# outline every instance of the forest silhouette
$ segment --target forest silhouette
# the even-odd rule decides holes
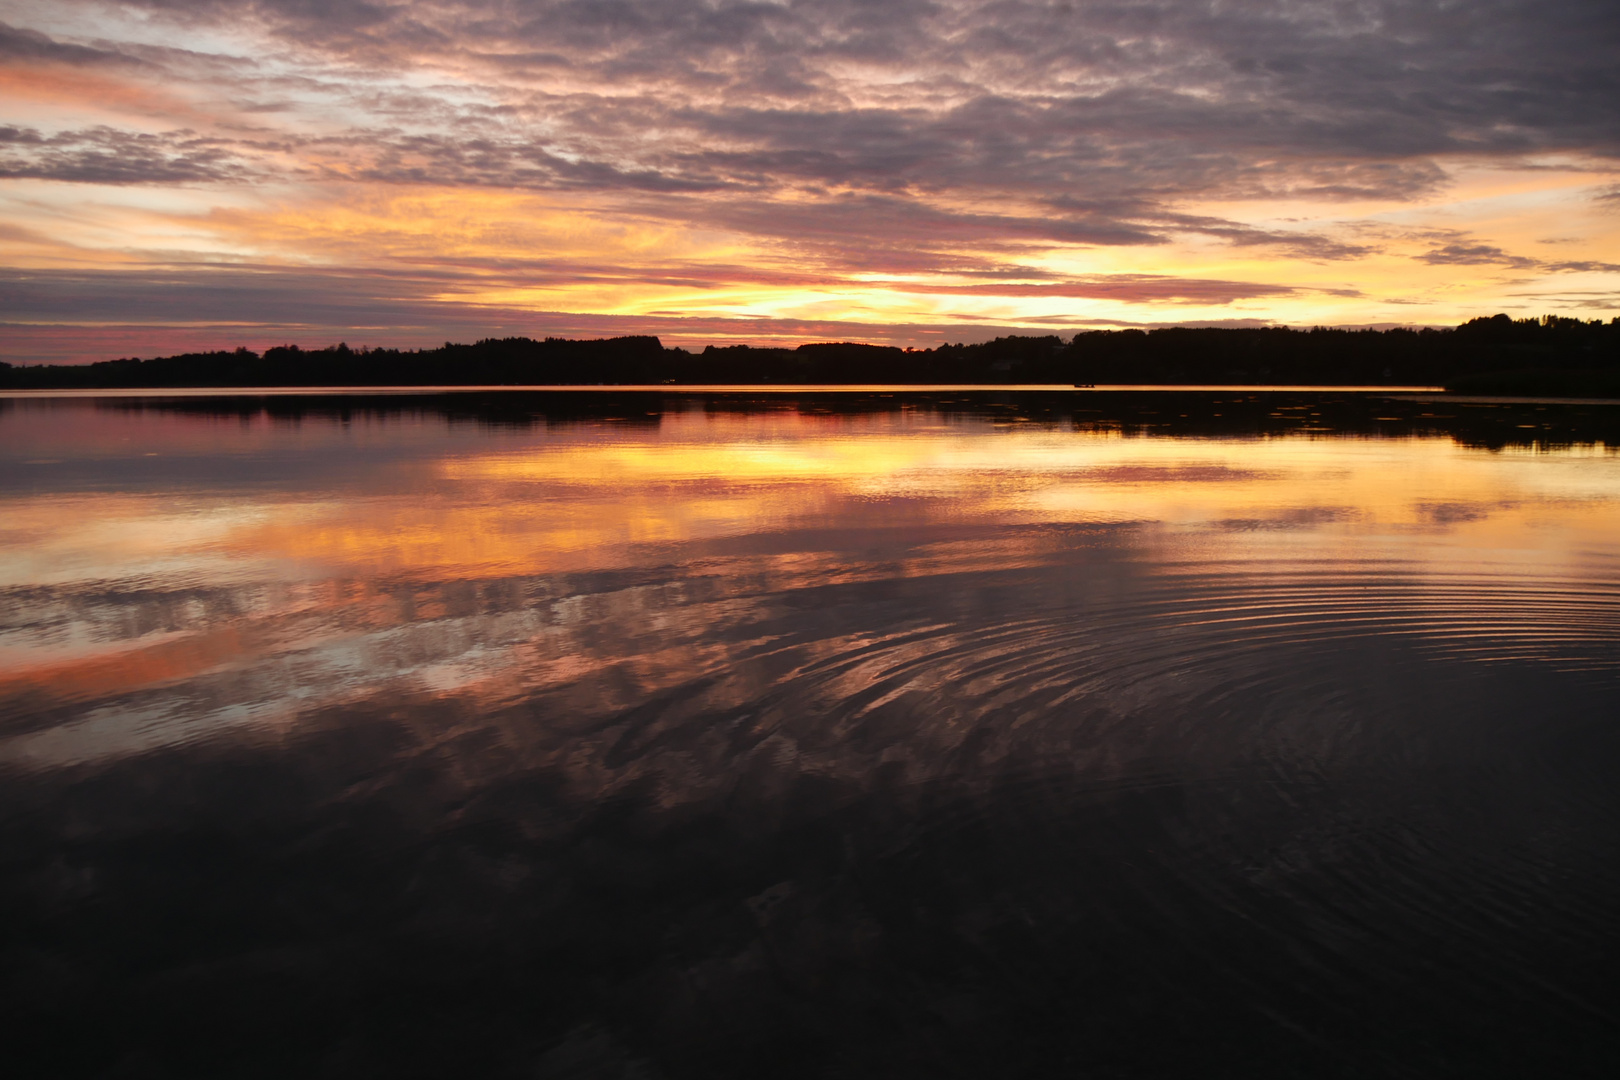
[[[342,386],[833,384],[1117,384],[1438,385],[1469,394],[1620,396],[1620,318],[1587,321],[1557,316],[1516,320],[1498,313],[1448,329],[1169,328],[1087,331],[1067,339],[1057,336],[1008,336],[977,344],[948,344],[921,350],[848,342],[806,344],[795,348],[711,346],[698,353],[664,346],[656,336],[633,336],[594,340],[503,338],[417,350],[351,348],[345,343],[317,350],[283,345],[258,353],[245,348],[142,359],[128,358],[81,365],[0,365],[0,387],[15,389]]]

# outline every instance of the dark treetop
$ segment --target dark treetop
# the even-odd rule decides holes
[[[955,344],[920,350],[852,343],[818,343],[789,348],[709,347],[699,354],[665,347],[652,335],[593,340],[506,338],[422,350],[274,347],[261,354],[245,349],[143,359],[129,358],[83,365],[0,366],[0,387],[16,389],[168,387],[476,385],[961,383],[1407,385],[1444,385],[1453,390],[1476,393],[1620,396],[1620,316],[1606,323],[1557,317],[1515,320],[1501,314],[1448,329],[1390,330],[1178,328],[1082,332],[1071,338],[1010,336],[975,345]]]

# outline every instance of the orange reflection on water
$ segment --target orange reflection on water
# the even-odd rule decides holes
[[[527,574],[638,561],[640,549],[738,536],[830,527],[890,528],[930,522],[1132,524],[1159,527],[1158,536],[1197,532],[1237,548],[1277,543],[1325,554],[1345,544],[1391,546],[1421,560],[1458,547],[1534,551],[1542,558],[1585,547],[1620,531],[1614,457],[1600,450],[1480,452],[1441,438],[1382,440],[1355,438],[1171,439],[941,421],[912,414],[830,419],[782,411],[750,415],[674,414],[652,432],[591,428],[472,442],[374,469],[373,484],[327,485],[316,476],[290,489],[200,494],[142,492],[16,497],[7,500],[0,577],[13,584],[187,572],[208,579],[416,571],[472,576]]]
[[[937,579],[942,599],[963,584],[1024,567],[1062,588],[1081,544],[1091,581],[1225,575],[1217,607],[1282,617],[1241,597],[1248,590],[1296,589],[1294,602],[1328,614],[1364,583],[1400,576],[1402,618],[1418,618],[1431,592],[1448,612],[1481,595],[1497,607],[1476,617],[1496,633],[1530,611],[1580,618],[1581,582],[1612,582],[1620,559],[1620,467],[1606,450],[1481,452],[1442,438],[1164,438],[912,413],[827,417],[783,411],[749,414],[677,413],[647,428],[599,424],[476,431],[419,418],[371,428],[324,422],[251,430],[232,459],[231,425],[196,426],[194,455],[174,436],[149,472],[119,472],[117,424],[106,422],[95,468],[68,491],[21,490],[5,496],[0,534],[0,586],[12,600],[0,634],[0,714],[83,704],[83,723],[53,730],[49,751],[20,742],[0,755],[68,760],[240,723],[383,693],[459,694],[493,702],[578,685],[584,711],[635,700],[696,673],[731,671],[737,649],[767,655],[795,625],[791,598],[813,588]],[[850,648],[861,627],[800,647],[806,657]],[[1524,608],[1513,596],[1559,581],[1554,599]],[[942,608],[935,648],[955,615]],[[129,421],[131,431],[163,422],[149,415]]]
[[[0,573],[11,584],[188,572],[207,578],[417,571],[475,577],[537,573],[638,561],[640,550],[719,538],[829,527],[896,527],[930,522],[1120,524],[1156,525],[1165,539],[1176,533],[1209,534],[1236,548],[1278,544],[1325,554],[1345,545],[1384,544],[1421,560],[1458,547],[1533,551],[1539,559],[1586,547],[1620,531],[1614,460],[1606,451],[1481,453],[1440,438],[1385,440],[1340,438],[1165,439],[982,424],[947,426],[931,418],[900,416],[837,420],[781,412],[743,417],[678,414],[647,434],[598,430],[494,440],[493,451],[468,453],[456,445],[420,464],[378,469],[374,487],[335,491],[322,486],[208,497],[139,493],[8,499]]]
[[[27,692],[62,700],[89,699],[110,693],[193,677],[251,652],[239,631],[228,626],[203,634],[168,635],[160,634],[143,636],[132,648],[121,643],[104,643],[101,648],[52,649],[47,656],[30,663],[20,650],[0,654],[6,669],[0,676],[0,697]]]
[[[637,549],[733,536],[827,527],[890,527],[927,522],[1138,524],[1248,538],[1228,544],[1284,543],[1291,548],[1381,544],[1418,557],[1441,548],[1533,549],[1542,557],[1598,540],[1620,528],[1612,457],[1602,453],[1481,453],[1440,438],[1387,441],[1356,439],[1167,440],[1036,430],[958,432],[877,422],[852,431],[784,415],[766,432],[755,423],[677,421],[649,438],[550,440],[516,449],[445,458],[432,491],[348,504],[293,504],[230,534],[228,544],[244,555],[307,559],[364,569],[451,571],[471,575],[526,573],[635,561]]]

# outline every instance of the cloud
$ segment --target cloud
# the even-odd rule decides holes
[[[1348,3],[1260,0],[1218,7],[1168,1],[1079,3],[807,0],[520,0],[513,2],[310,3],[305,0],[147,0],[141,5],[178,19],[257,24],[302,48],[359,63],[452,63],[511,82],[541,84],[561,69],[573,85],[630,93],[656,88],[668,110],[736,131],[752,123],[825,145],[828,113],[845,114],[858,99],[871,130],[895,133],[913,126],[894,101],[917,102],[977,142],[1023,143],[1028,132],[984,127],[992,117],[1060,138],[1097,134],[1124,141],[1169,138],[1361,159],[1576,144],[1613,154],[1617,144],[1616,16],[1605,0],[1498,0],[1462,5],[1389,0]],[[833,125],[844,140],[855,134],[847,124]]]
[[[45,135],[33,128],[0,127],[0,178],[34,178],[98,184],[176,184],[238,182],[251,178],[255,171],[225,142],[182,130],[156,134],[129,132],[105,126]]]
[[[56,41],[41,32],[15,27],[0,21],[0,63],[33,62],[51,62],[78,65],[116,64],[125,65],[138,63],[132,58],[119,52]]]
[[[1581,291],[1556,293],[1552,291],[1508,293],[1510,297],[1535,301],[1535,311],[1545,311],[1548,307],[1603,312],[1613,312],[1620,308],[1620,289]],[[1532,310],[1530,305],[1522,305],[1527,310]]]
[[[1433,265],[1499,265],[1517,269],[1529,269],[1540,265],[1533,259],[1510,255],[1495,245],[1481,244],[1450,243],[1433,249],[1419,256],[1418,260]]]
[[[1291,295],[1300,291],[1292,286],[1140,274],[1099,275],[1090,279],[1038,284],[996,283],[957,285],[908,284],[896,287],[901,291],[932,294],[1104,299],[1136,304],[1162,302],[1198,304],[1229,304],[1236,300]]]
[[[1620,264],[1591,260],[1572,260],[1568,261],[1545,262],[1540,265],[1542,269],[1552,272],[1585,273],[1620,273]]]
[[[1557,262],[1524,257],[1463,227],[1399,234],[1322,219],[1439,203],[1461,169],[1572,161],[1620,172],[1620,19],[1611,0],[1241,0],[1219,4],[1136,0],[59,0],[31,26],[0,25],[0,79],[50,105],[14,111],[0,134],[0,179],[125,186],[128,205],[151,206],[150,186],[221,189],[184,220],[175,212],[139,236],[184,236],[205,259],[332,260],[332,275],[258,265],[176,279],[171,253],[151,253],[150,280],[173,282],[173,295],[57,282],[34,299],[63,318],[126,318],[188,305],[297,326],[471,326],[448,314],[455,295],[587,295],[618,310],[680,305],[676,290],[841,290],[895,305],[896,294],[1003,298],[1023,304],[960,304],[962,323],[1024,310],[1023,326],[1097,304],[1310,308],[1318,320],[1328,296],[1438,295],[1421,281],[1379,282],[1372,264],[1345,268],[1343,289],[1294,284],[1300,263],[1354,262],[1389,250],[1421,252],[1405,268],[1455,267],[1504,287],[1502,272],[1616,273],[1602,251],[1572,246]],[[428,231],[398,219],[418,192],[450,193],[464,209]],[[1613,188],[1594,187],[1588,207],[1617,205]],[[521,203],[546,219],[533,227],[507,209]],[[116,256],[139,262],[134,238]]]
[[[1598,260],[1544,260],[1510,254],[1498,246],[1479,242],[1458,232],[1434,230],[1427,235],[1431,241],[1448,240],[1416,258],[1420,261],[1431,265],[1484,266],[1499,266],[1516,270],[1536,270],[1547,273],[1609,273],[1620,272],[1620,265]],[[1547,244],[1560,241],[1541,241]]]
[[[0,322],[63,321],[91,317],[120,322],[243,321],[245,313],[266,324],[296,326],[414,327],[428,310],[435,325],[450,317],[472,325],[491,316],[495,305],[462,303],[446,297],[463,288],[505,282],[530,288],[582,283],[667,285],[695,289],[761,284],[807,288],[844,285],[842,279],[809,273],[763,272],[751,266],[691,265],[652,270],[552,263],[461,259],[451,267],[415,271],[294,268],[238,264],[149,270],[138,277],[115,271],[42,270],[0,273]],[[895,282],[875,286],[906,294],[1109,299],[1129,303],[1170,302],[1212,304],[1297,293],[1295,286],[1140,274],[1119,274],[1045,283],[1007,282],[971,284]]]
[[[761,229],[792,200],[851,221],[843,236],[870,236],[872,209],[883,204],[897,244],[920,222],[949,220],[964,235],[1022,234],[1076,245],[1157,243],[1175,229],[1327,259],[1362,255],[1356,247],[1177,216],[1186,200],[1289,198],[1414,198],[1444,182],[1437,154],[1514,155],[1554,149],[1620,157],[1620,20],[1598,0],[1447,5],[1379,0],[1353,4],[1260,0],[1217,8],[1160,0],[1079,3],[809,0],[437,0],[319,3],[302,0],[135,0],[178,26],[258,27],[296,69],[323,120],[348,115],[348,129],[305,148],[335,174],[359,180],[704,196],[718,191],[756,196],[706,211],[728,227]],[[105,154],[60,155],[22,174],[119,182]],[[198,180],[232,177],[214,162],[167,154],[172,169]],[[11,30],[21,49],[90,55],[92,48]],[[284,77],[243,82],[238,95],[288,98]],[[425,74],[442,73],[452,91],[421,91]],[[214,144],[207,153],[248,158],[251,148]],[[150,158],[129,176],[162,175],[163,167]],[[1099,208],[1076,215],[1063,200],[1082,199]]]
[[[1153,321],[1118,320],[1052,312],[1013,320],[964,315],[891,323],[844,319],[665,314],[597,315],[458,302],[445,296],[469,281],[484,281],[498,269],[518,280],[634,280],[641,271],[508,263],[415,272],[335,270],[245,265],[174,267],[134,275],[114,270],[0,271],[0,359],[11,363],[95,359],[247,344],[256,349],[283,342],[418,347],[444,341],[509,335],[593,337],[646,332],[698,348],[708,343],[855,340],[924,346],[950,341],[981,341],[1001,335],[1109,325],[1153,325]],[[1166,302],[1213,304],[1293,292],[1288,286],[1144,275],[1098,275],[1090,280],[965,286],[894,284],[896,292],[1050,298],[1059,303],[1072,298],[1110,299],[1135,304]],[[756,281],[754,267],[696,266],[669,271],[658,280],[701,288]],[[1271,319],[1200,320],[1196,325],[1261,325]],[[837,283],[807,275],[782,278],[781,284]],[[102,328],[85,334],[72,328],[90,319]],[[459,270],[477,271],[471,278],[458,277]]]

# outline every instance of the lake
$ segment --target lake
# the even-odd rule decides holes
[[[1620,407],[1300,391],[641,392],[0,399],[0,888],[7,1054],[27,1075],[444,1077],[1611,1076],[1620,1059]]]

